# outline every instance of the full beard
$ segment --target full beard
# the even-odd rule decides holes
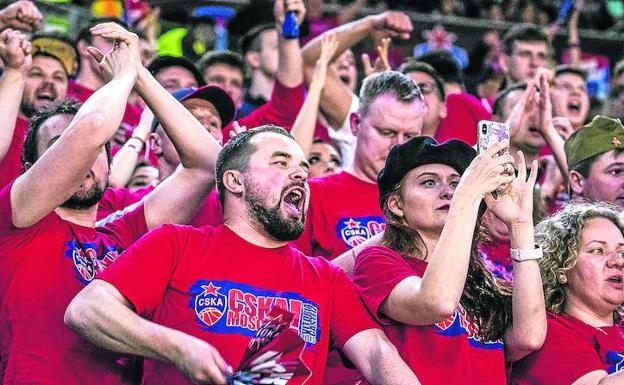
[[[84,210],[89,208],[93,206],[100,201],[107,187],[107,182],[103,189],[99,181],[95,180],[91,188],[85,191],[79,191],[77,192],[65,202],[61,206],[61,207],[74,210]]]
[[[20,109],[24,116],[25,116],[30,119],[37,111],[34,107],[32,103],[26,102],[22,102],[21,105]]]
[[[299,218],[284,217],[281,212],[280,207],[280,203],[284,196],[285,191],[292,186],[285,187],[282,191],[280,202],[276,205],[272,207],[268,207],[262,204],[259,196],[251,186],[247,186],[247,194],[245,194],[245,200],[248,206],[251,215],[274,240],[281,241],[292,241],[297,239],[303,232],[305,225],[305,212]]]

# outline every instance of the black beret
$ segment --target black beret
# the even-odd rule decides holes
[[[418,166],[426,164],[444,164],[454,168],[461,176],[477,154],[476,151],[470,146],[462,141],[454,139],[438,144],[433,138],[426,136],[420,136],[411,139],[404,143],[393,146],[389,153],[384,167],[377,177],[380,199],[380,205],[383,209],[383,202],[388,194],[401,182],[405,175]]]

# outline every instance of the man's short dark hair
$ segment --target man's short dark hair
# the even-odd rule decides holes
[[[31,117],[27,134],[23,147],[22,156],[22,160],[23,164],[29,163],[34,164],[38,158],[37,143],[37,138],[38,132],[43,123],[54,116],[65,114],[72,115],[76,115],[82,104],[74,99],[68,98],[63,99],[59,99],[51,105],[37,112]],[[110,145],[109,142],[105,145],[109,166],[111,162]]]
[[[239,69],[242,73],[245,80],[248,72],[246,64],[242,56],[235,52],[227,50],[223,51],[213,51],[209,52],[202,56],[196,64],[202,74],[205,74],[206,69],[216,64],[224,64]]]
[[[276,29],[274,23],[264,23],[254,27],[248,31],[239,39],[239,43],[240,51],[244,56],[248,51],[256,52],[260,52],[262,47],[261,46],[261,39],[260,37],[263,32],[269,30]]]
[[[444,88],[444,82],[442,78],[434,67],[427,63],[420,61],[416,59],[409,59],[401,65],[398,70],[400,72],[407,75],[412,72],[419,72],[424,73],[428,75],[433,78],[435,84],[441,101],[444,101],[446,96]]]
[[[444,50],[433,50],[416,57],[416,60],[427,63],[433,67],[445,83],[457,83],[464,89],[464,78],[463,73],[457,62],[449,52]]]
[[[508,95],[512,92],[518,90],[527,90],[527,82],[519,82],[509,86],[498,93],[494,101],[492,114],[502,117],[503,110],[505,105],[505,100]]]
[[[216,163],[216,185],[219,201],[224,205],[225,193],[225,188],[223,185],[224,172],[231,170],[236,170],[240,172],[245,172],[249,165],[249,161],[252,155],[256,150],[256,146],[250,143],[253,137],[263,133],[275,133],[283,135],[294,140],[291,134],[282,128],[274,125],[265,125],[256,128],[241,132],[228,142],[227,142],[219,153]]]
[[[91,18],[83,27],[79,32],[76,39],[76,45],[79,41],[83,40],[90,44],[92,43],[93,39],[90,29],[101,23],[112,22],[116,23],[120,25],[126,29],[128,29],[128,25],[121,20],[115,17],[104,17],[102,18]]]
[[[585,81],[587,80],[588,75],[587,71],[579,67],[567,64],[563,64],[565,65],[559,65],[554,68],[554,70],[555,78],[563,74],[572,74],[576,75],[580,77]]]
[[[515,42],[519,41],[524,42],[544,42],[549,47],[549,41],[542,29],[534,25],[526,24],[520,24],[522,25],[517,25],[510,29],[503,37],[503,46],[504,52],[508,55],[512,54]]]
[[[358,113],[362,116],[367,116],[370,106],[380,95],[387,94],[393,94],[399,101],[406,102],[410,102],[416,99],[420,100],[424,104],[424,98],[417,84],[408,76],[397,71],[384,71],[384,72],[367,77],[364,81],[360,90],[359,97],[360,101]]]

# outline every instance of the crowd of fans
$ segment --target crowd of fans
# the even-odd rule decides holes
[[[569,47],[562,59],[554,57],[550,24],[526,17],[528,6],[548,7],[547,2],[445,1],[438,4],[444,12],[467,12],[511,7],[535,24],[519,24],[502,35],[487,35],[478,66],[481,79],[468,88],[464,70],[453,50],[433,49],[416,56],[395,55],[392,42],[409,40],[415,27],[407,14],[395,9],[357,19],[352,9],[332,25],[319,26],[306,40],[296,34],[308,15],[312,26],[320,2],[274,0],[273,23],[254,26],[241,38],[239,51],[209,50],[196,60],[183,56],[156,56],[154,31],[110,18],[91,19],[75,40],[61,33],[42,32],[43,16],[31,1],[20,0],[0,9],[0,328],[0,383],[5,384],[482,384],[608,385],[624,383],[624,183],[624,64],[617,63],[604,105],[595,106],[577,28],[584,4],[578,0],[566,17]],[[483,121],[506,123],[510,137],[483,149],[477,131]],[[359,58],[352,49],[371,36],[377,49]],[[246,368],[252,349],[267,349]],[[514,21],[519,15],[505,11],[500,17]]]

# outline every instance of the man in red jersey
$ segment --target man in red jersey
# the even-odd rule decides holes
[[[0,133],[0,187],[4,186],[21,174],[22,170],[21,155],[30,117],[36,112],[41,110],[58,100],[66,97],[68,88],[68,80],[74,71],[76,64],[76,52],[70,39],[63,35],[56,33],[35,34],[29,43],[24,35],[16,30],[7,29],[0,34],[0,56],[6,67],[0,86],[0,115],[2,119]]]
[[[350,116],[352,130],[357,139],[354,163],[343,172],[310,181],[311,203],[305,231],[295,244],[303,253],[311,255],[321,255],[331,259],[382,231],[385,227],[383,215],[379,207],[376,181],[377,175],[384,165],[385,160],[391,147],[421,134],[425,112],[425,102],[417,85],[406,75],[393,71],[387,71],[366,79],[360,92],[360,103],[358,111]],[[350,270],[349,266],[342,266]]]
[[[237,366],[264,316],[276,305],[294,314],[293,325],[307,345],[300,357],[312,375],[294,375],[288,384],[322,384],[328,348],[339,349],[374,384],[419,384],[418,380],[402,361],[363,307],[352,284],[343,271],[321,258],[308,258],[287,243],[299,236],[304,227],[309,195],[307,180],[309,165],[302,150],[287,132],[275,126],[262,126],[239,134],[224,146],[217,160],[217,189],[224,208],[224,225],[198,228],[165,225],[147,235],[130,248],[118,261],[72,301],[65,315],[66,324],[94,343],[115,351],[146,356],[143,382],[151,384],[225,383],[232,366]]]
[[[214,163],[220,146],[181,104],[175,101],[141,65],[136,34],[118,33],[117,24],[103,24],[92,29],[94,35],[114,39],[113,49],[106,55],[94,48],[89,48],[108,82],[91,96],[82,107],[72,101],[63,101],[33,116],[24,146],[23,158],[27,171],[0,191],[0,285],[0,376],[3,384],[111,384],[130,383],[128,359],[96,347],[81,339],[63,325],[63,314],[72,297],[111,265],[129,245],[149,230],[165,222],[187,222],[214,183]],[[107,185],[110,162],[107,143],[116,131],[122,118],[127,98],[133,88],[137,90],[165,127],[172,141],[178,144],[183,167],[146,197],[144,203],[120,218],[102,227],[95,226],[98,201]]]

